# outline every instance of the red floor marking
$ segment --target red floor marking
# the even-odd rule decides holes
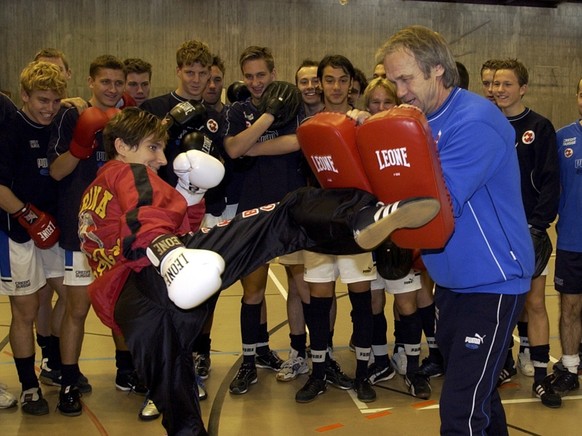
[[[437,401],[435,400],[428,400],[422,402],[414,403],[411,407],[418,409],[437,404]]]
[[[520,384],[516,382],[508,382],[503,384],[497,389],[515,388],[519,388],[520,386]]]
[[[385,411],[374,413],[375,414],[365,415],[366,419],[374,419],[390,415],[393,413],[391,411],[385,410]]]
[[[108,436],[108,432],[107,431],[103,426],[100,421],[94,413],[84,404],[82,400],[81,401],[83,408],[83,413],[87,416],[88,416],[91,421],[102,436]]]
[[[318,432],[325,432],[333,430],[344,427],[344,425],[340,423],[335,423],[337,424],[333,424],[321,427],[314,429]]]

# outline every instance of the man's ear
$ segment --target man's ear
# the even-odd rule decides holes
[[[121,138],[116,138],[114,143],[115,149],[119,157],[125,157],[130,148]]]
[[[440,64],[435,65],[437,66],[432,67],[432,72],[435,76],[436,77],[441,77],[443,76],[445,71],[444,67]]]

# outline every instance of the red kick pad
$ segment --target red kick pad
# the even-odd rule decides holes
[[[302,150],[312,170],[321,186],[325,188],[358,188],[372,193],[372,189],[364,170],[356,145],[356,130],[355,121],[343,114],[330,112],[322,112],[315,115],[300,125],[296,132]]]
[[[435,142],[432,136],[428,122],[421,110],[408,106],[400,106],[374,115],[357,128],[356,141],[363,166],[368,179],[377,198],[385,203],[390,203],[410,197],[425,196],[436,198],[441,202],[441,209],[435,218],[424,226],[417,229],[401,229],[394,232],[391,237],[394,243],[403,248],[416,248],[435,249],[444,247],[451,235],[454,227],[454,221],[449,194],[445,184]]]

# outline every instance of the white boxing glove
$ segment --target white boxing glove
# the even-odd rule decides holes
[[[199,203],[207,190],[216,186],[220,183],[224,176],[225,170],[223,164],[216,158],[199,150],[188,150],[177,155],[173,163],[174,172],[178,178],[178,182],[176,188],[185,198],[189,206]]]
[[[176,304],[179,308],[187,310],[198,306],[222,288],[221,275],[224,271],[225,265],[223,258],[218,254],[212,251],[186,248],[175,235],[161,235],[150,244],[146,251],[148,258],[164,279],[167,287],[169,299]]]

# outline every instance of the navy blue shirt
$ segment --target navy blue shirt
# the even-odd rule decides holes
[[[103,147],[103,139],[100,131],[96,136],[97,147],[89,159],[80,160],[75,169],[68,175],[58,182],[58,207],[56,216],[61,232],[59,243],[62,248],[73,251],[80,251],[80,241],[78,235],[78,215],[82,196],[85,190],[95,178],[98,170],[107,160],[106,154]],[[68,151],[79,116],[77,109],[73,107],[63,111],[54,121],[48,151],[49,165],[62,154]]]
[[[0,130],[0,184],[8,187],[14,194],[18,198],[25,203],[32,203],[38,210],[55,215],[57,208],[57,191],[56,181],[50,177],[47,156],[47,150],[51,133],[51,126],[41,125],[29,119],[23,111],[16,111],[12,116],[8,115]],[[1,211],[0,230],[4,231],[14,241],[20,243],[26,242],[31,239],[25,229],[5,211]]]
[[[248,158],[248,168],[245,172],[244,180],[241,189],[237,212],[280,201],[287,193],[306,185],[306,180],[302,163],[303,157],[301,150],[291,153]],[[260,114],[249,98],[242,102],[234,102],[226,111],[223,137],[235,136],[251,125],[259,118]],[[295,134],[298,124],[299,116],[281,129],[275,130],[266,130],[260,138],[259,143],[285,135]]]

